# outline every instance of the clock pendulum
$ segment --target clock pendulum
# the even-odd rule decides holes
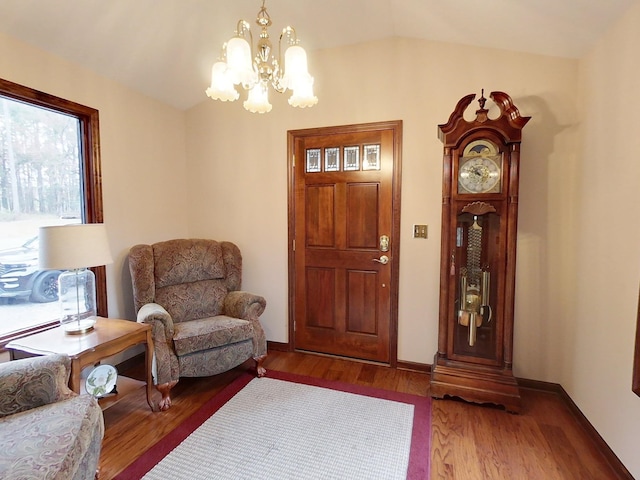
[[[491,321],[491,308],[489,304],[489,295],[490,275],[488,269],[483,270],[480,265],[482,246],[482,228],[478,223],[478,217],[474,215],[472,224],[468,231],[467,260],[467,265],[460,270],[460,293],[458,313],[458,324],[468,327],[468,342],[471,347],[475,345],[477,334],[477,329]]]
[[[446,124],[439,125],[439,138],[444,144],[443,167],[443,195],[438,350],[435,355],[431,373],[430,394],[436,398],[452,396],[476,403],[490,403],[504,406],[506,410],[517,413],[520,409],[520,398],[518,386],[512,370],[516,242],[521,131],[530,118],[521,116],[509,96],[502,92],[494,91],[489,95],[500,111],[498,118],[489,118],[483,91],[478,101],[480,107],[473,121],[464,120],[463,113],[476,96],[472,94],[461,98]]]

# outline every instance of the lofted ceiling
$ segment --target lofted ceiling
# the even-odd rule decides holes
[[[223,42],[232,36],[239,18],[250,21],[255,39],[259,30],[254,21],[262,0],[0,0],[0,32],[74,62],[180,109],[186,109],[204,100],[212,63],[217,59]],[[266,5],[273,22],[269,32],[275,45],[281,29],[287,25],[295,27],[302,45],[312,55],[313,50],[352,44],[395,36],[498,48],[555,56],[577,58],[585,54],[595,42],[636,0],[266,0]]]

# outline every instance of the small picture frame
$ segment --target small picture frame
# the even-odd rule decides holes
[[[362,166],[362,170],[380,170],[380,144],[374,144],[372,145],[364,145],[364,150]]]
[[[321,148],[315,148],[313,149],[306,149],[306,172],[310,173],[319,172],[321,171]]]
[[[344,146],[344,171],[356,171],[360,169],[359,160],[360,146]]]
[[[324,149],[325,157],[325,161],[324,168],[325,172],[331,172],[340,171],[340,147],[330,147]]]

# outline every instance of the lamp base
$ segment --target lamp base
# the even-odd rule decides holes
[[[61,313],[61,318],[60,322],[66,334],[81,334],[90,331],[96,322],[96,315],[95,276],[89,269],[75,269],[61,273],[58,280],[59,302]]]
[[[64,330],[65,334],[74,335],[82,334],[93,330],[96,322],[96,318],[83,318],[85,319],[70,321],[71,322],[61,323]]]

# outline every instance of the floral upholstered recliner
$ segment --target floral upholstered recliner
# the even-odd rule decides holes
[[[78,395],[68,388],[71,361],[66,355],[50,355],[13,361],[0,364],[0,478],[4,480],[23,479],[87,480],[95,479],[104,431],[103,415],[96,399],[89,395]]]
[[[240,251],[234,243],[202,239],[176,239],[148,245],[135,245],[129,251],[129,263],[138,322],[151,324],[154,347],[155,368],[154,377],[156,388],[163,394],[159,408],[164,411],[171,406],[170,391],[181,377],[200,377],[213,375],[232,369],[250,358],[255,359],[257,376],[262,377],[266,372],[262,365],[267,353],[266,338],[259,319],[267,304],[264,297],[241,291],[242,259]]]

